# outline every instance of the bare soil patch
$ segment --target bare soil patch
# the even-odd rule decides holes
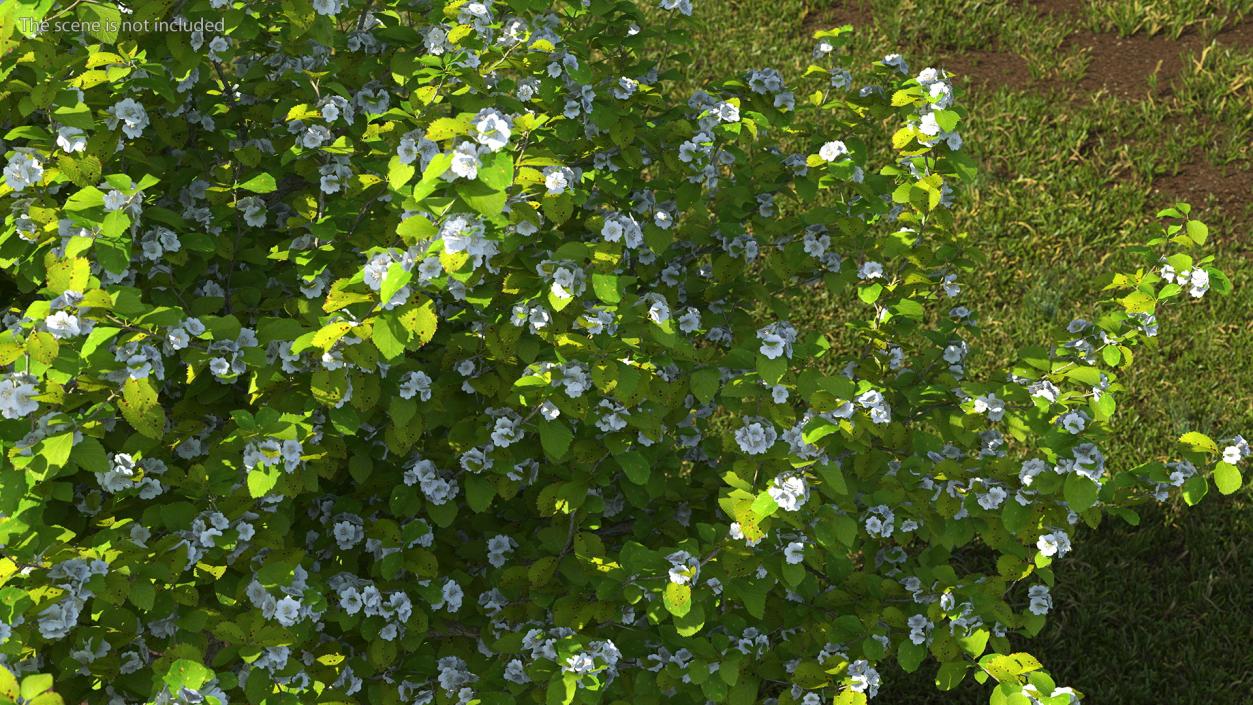
[[[1080,32],[1067,39],[1068,44],[1085,48],[1090,52],[1091,59],[1084,77],[1078,84],[1083,91],[1095,92],[1103,89],[1118,97],[1131,98],[1141,97],[1149,91],[1148,77],[1157,73],[1156,91],[1160,94],[1166,94],[1170,80],[1183,69],[1183,56],[1189,51],[1198,49],[1203,43],[1197,34],[1186,34],[1177,39],[1158,36],[1145,36],[1119,37],[1115,35]]]
[[[1016,90],[1029,86],[1033,81],[1026,60],[1016,54],[998,51],[969,51],[943,57],[938,63],[948,72],[957,74],[956,82],[960,85],[966,85],[976,89],[993,89],[1004,87]]]
[[[1023,0],[1023,5],[1034,9],[1042,15],[1076,15],[1080,13],[1083,8],[1084,4],[1083,0]]]
[[[1233,244],[1237,251],[1253,252],[1253,204],[1249,200],[1249,194],[1253,193],[1253,170],[1233,165],[1218,167],[1200,159],[1184,165],[1178,174],[1156,177],[1153,182],[1153,191],[1164,202],[1183,201],[1208,211],[1216,210],[1233,226],[1230,232],[1221,232],[1216,229],[1211,231],[1217,241]],[[1213,215],[1206,216],[1203,212],[1202,219],[1212,219]]]
[[[873,12],[865,0],[814,0],[806,3],[802,20],[802,29],[808,37],[815,31],[851,24],[856,29],[868,27],[873,24]]]
[[[1225,29],[1217,35],[1217,41],[1222,44],[1240,49],[1247,50],[1253,49],[1253,20],[1247,19],[1234,26]]]

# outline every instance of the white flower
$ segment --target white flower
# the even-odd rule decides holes
[[[267,210],[265,203],[261,198],[254,196],[249,196],[238,199],[236,203],[236,208],[243,212],[244,222],[251,227],[260,227],[265,226]]]
[[[581,676],[590,673],[596,669],[595,659],[589,654],[585,652],[577,652],[568,657],[562,667],[563,671]]]
[[[65,153],[83,152],[87,144],[87,140],[84,132],[80,128],[68,126],[58,127],[56,143]]]
[[[632,96],[639,86],[639,82],[634,79],[627,77],[620,77],[617,84],[613,90],[614,96],[620,100],[627,100]]]
[[[56,338],[61,339],[73,337],[81,334],[80,322],[78,317],[63,310],[53,313],[45,319],[45,325],[48,331]]]
[[[292,626],[298,622],[300,617],[301,605],[300,601],[290,596],[285,596],[275,604],[274,619],[283,626],[288,627]]]
[[[715,105],[712,110],[712,114],[716,116],[720,121],[730,123],[740,121],[740,112],[738,106],[725,100]]]
[[[881,682],[880,674],[871,666],[867,660],[856,660],[848,666],[847,675],[851,681],[849,686],[852,691],[866,693],[868,698],[872,698],[876,695]]]
[[[17,419],[37,411],[39,404],[31,398],[39,393],[34,384],[35,378],[29,375],[17,373],[0,380],[0,415],[7,419]]]
[[[307,127],[301,137],[301,143],[305,148],[316,149],[331,138],[331,134],[329,129],[322,125],[312,125]]]
[[[1063,556],[1070,550],[1071,544],[1068,536],[1064,531],[1058,530],[1040,536],[1037,541],[1037,547],[1041,554],[1047,557],[1051,557],[1055,555],[1059,558]]]
[[[992,393],[978,397],[975,401],[973,406],[975,413],[987,413],[989,420],[996,421],[1000,420],[1003,416],[1005,410],[1004,401]]]
[[[763,327],[757,331],[757,337],[763,343],[759,348],[760,353],[770,359],[776,359],[784,354],[790,359],[792,351],[791,347],[796,338],[796,330],[789,323],[779,322]]]
[[[676,584],[685,585],[693,584],[699,573],[700,565],[700,560],[688,552],[680,550],[666,556],[671,566],[668,572],[669,581]]]
[[[900,54],[895,53],[886,55],[881,62],[886,66],[895,68],[903,74],[907,76],[909,72],[907,63]]]
[[[509,554],[516,548],[517,542],[509,536],[502,534],[498,534],[487,541],[488,560],[491,565],[498,568],[503,567]]]
[[[1030,385],[1028,389],[1032,397],[1042,398],[1052,403],[1056,402],[1061,391],[1054,384],[1047,380],[1041,380]]]
[[[1071,411],[1060,418],[1060,423],[1065,430],[1072,434],[1077,434],[1081,432],[1085,429],[1088,418],[1085,412],[1081,411]]]
[[[508,143],[511,133],[511,128],[505,116],[497,110],[488,108],[480,111],[474,118],[475,137],[478,143],[485,146],[489,151],[495,152],[505,147]]]
[[[678,319],[680,332],[690,333],[699,329],[701,325],[701,315],[699,310],[690,307]]]
[[[788,543],[784,550],[784,557],[787,564],[799,564],[803,562],[804,558],[804,544],[799,541],[793,541]]]
[[[1224,463],[1225,462],[1232,465],[1239,463],[1243,456],[1243,454],[1239,446],[1235,445],[1231,445],[1224,448],[1222,458]]]
[[[446,608],[449,613],[458,612],[462,604],[464,593],[459,584],[452,579],[448,579],[444,584],[441,591],[441,600],[436,604],[431,605],[436,609]]]
[[[1191,270],[1189,281],[1189,294],[1195,298],[1201,298],[1208,290],[1210,281],[1208,272],[1199,268]]]
[[[759,349],[760,353],[770,359],[776,359],[785,353],[786,347],[786,340],[777,334],[771,333],[759,333],[758,335],[762,343]]]
[[[344,550],[351,548],[364,540],[364,532],[362,527],[350,521],[341,521],[334,524],[332,532],[335,539],[339,547]]]
[[[565,192],[570,186],[574,179],[574,171],[568,167],[550,166],[545,168],[543,174],[544,176],[546,189],[549,194],[558,195]]]
[[[24,153],[16,153],[9,161],[4,170],[6,184],[16,192],[20,191],[39,182],[44,172],[41,163],[32,155]]]
[[[842,141],[836,140],[825,143],[819,150],[819,157],[825,161],[832,162],[848,154],[849,150]]]
[[[677,10],[682,14],[688,16],[692,15],[692,7],[691,0],[661,0],[659,7],[663,9],[673,11]]]
[[[506,447],[524,438],[525,432],[521,430],[521,419],[506,417],[501,417],[496,419],[494,429],[491,435],[492,442],[501,447]]]
[[[414,371],[407,374],[399,389],[399,395],[406,400],[418,395],[421,401],[429,401],[431,397],[431,379],[425,372],[419,371]]]
[[[993,486],[985,493],[979,496],[978,501],[979,505],[986,510],[991,511],[999,507],[1007,496],[1006,490],[998,486]]]
[[[786,511],[795,511],[805,504],[809,496],[809,489],[803,477],[796,475],[787,475],[781,474],[775,477],[767,492],[780,508]]]
[[[1042,616],[1048,613],[1051,609],[1053,605],[1049,589],[1046,585],[1034,585],[1029,588],[1028,592],[1029,600],[1029,611],[1033,614]]]
[[[454,149],[450,170],[455,176],[469,180],[476,179],[480,163],[477,149],[472,142],[463,142]]]
[[[884,269],[882,264],[874,261],[867,261],[860,267],[858,275],[861,279],[874,279],[883,277]]]
[[[911,631],[909,636],[912,643],[919,645],[926,643],[928,634],[935,625],[925,615],[915,614],[908,619],[907,624]]]
[[[126,98],[120,101],[109,109],[110,118],[108,119],[109,127],[113,129],[121,120],[123,133],[131,139],[139,138],[149,123],[149,119],[142,104],[130,98]]]
[[[736,430],[734,436],[741,451],[750,455],[765,454],[777,439],[778,435],[774,428],[772,423],[764,419],[756,418],[745,418],[742,427]]]
[[[333,16],[337,14],[340,8],[340,4],[339,0],[313,0],[312,5],[314,10],[319,14],[325,16]]]

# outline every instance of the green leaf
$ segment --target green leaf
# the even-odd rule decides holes
[[[412,244],[424,239],[429,238],[439,231],[429,219],[421,215],[414,215],[402,221],[397,227],[397,233],[407,243]]]
[[[1121,353],[1118,347],[1114,345],[1108,345],[1102,349],[1102,357],[1106,364],[1112,367],[1116,367],[1121,360]]]
[[[507,199],[507,192],[502,189],[495,189],[480,181],[468,182],[462,181],[456,185],[456,190],[461,199],[474,210],[488,217],[498,216],[504,209]]]
[[[440,153],[435,155],[424,170],[422,177],[419,182],[414,188],[413,197],[415,201],[421,202],[434,191],[441,182],[440,178],[450,167],[452,159],[448,153]]]
[[[155,589],[153,584],[146,579],[140,578],[132,581],[130,585],[127,597],[135,606],[146,612],[152,610],[155,602]]]
[[[252,192],[262,194],[274,192],[277,188],[275,179],[271,174],[263,172],[240,184],[236,187]]]
[[[0,666],[0,697],[4,697],[10,700],[16,700],[20,692],[18,683],[14,675],[8,670],[4,666]]]
[[[177,659],[170,667],[163,679],[166,685],[176,692],[183,688],[197,690],[207,682],[214,677],[214,672],[198,662],[187,659]]]
[[[471,510],[477,513],[481,513],[489,507],[495,496],[496,492],[495,486],[488,478],[478,475],[469,474],[465,476],[464,485],[467,503]]]
[[[1203,245],[1208,237],[1208,228],[1203,222],[1196,220],[1188,220],[1186,223],[1186,231],[1189,237],[1198,245]]]
[[[766,381],[771,384],[777,384],[786,372],[788,368],[788,363],[787,358],[781,355],[773,359],[771,359],[762,354],[758,353],[756,357],[756,368],[760,376]]]
[[[63,698],[60,694],[53,692],[46,692],[28,701],[26,705],[65,705]]]
[[[277,483],[279,476],[279,470],[276,468],[266,468],[263,467],[249,470],[247,477],[247,484],[250,496],[254,498],[260,498],[270,493]]]
[[[19,337],[6,333],[0,334],[0,365],[7,365],[12,363],[21,357],[24,352],[24,343]],[[102,327],[98,327],[92,330],[93,334]]]
[[[1071,473],[1066,478],[1064,485],[1064,496],[1071,509],[1076,512],[1083,512],[1094,504],[1097,498],[1099,489],[1093,481],[1076,473]]]
[[[107,44],[111,44],[117,40],[121,21],[121,14],[116,6],[102,3],[98,4],[79,4],[78,13],[83,23],[81,27],[91,36]]]
[[[392,360],[403,354],[405,349],[405,343],[410,336],[392,312],[386,312],[375,318],[371,333],[371,339],[375,346],[386,359]]]
[[[940,664],[935,681],[937,688],[943,691],[947,691],[952,690],[958,686],[965,677],[967,672],[971,665],[964,661],[957,661]]]
[[[553,460],[559,460],[565,456],[573,439],[573,433],[560,421],[553,420],[540,423],[539,428],[542,448]]]
[[[408,305],[400,313],[399,320],[402,326],[413,335],[410,342],[414,348],[422,347],[432,339],[437,329],[438,322],[433,300],[427,299],[421,303]]]
[[[60,346],[57,339],[47,332],[43,331],[35,331],[30,334],[25,346],[26,350],[34,360],[46,365],[50,365],[58,358]]]
[[[398,156],[393,156],[388,163],[387,178],[389,187],[393,190],[398,190],[407,183],[413,177],[416,172],[416,168],[411,164],[406,164],[402,162]]]
[[[692,594],[690,586],[669,581],[663,591],[663,599],[664,605],[668,612],[677,617],[682,617],[688,613],[692,604]]]
[[[705,623],[705,616],[704,611],[699,603],[693,603],[687,614],[682,616],[675,616],[673,621],[678,634],[683,637],[690,637],[700,632]]]
[[[560,225],[569,220],[573,212],[573,202],[569,194],[564,193],[559,195],[545,194],[542,200],[542,208],[545,215],[556,225]]]
[[[502,150],[488,155],[483,159],[477,175],[477,180],[494,191],[502,192],[512,184],[514,177],[514,166],[513,157],[510,152]]]
[[[134,379],[128,378],[123,385],[123,397],[118,403],[124,418],[134,429],[143,435],[158,440],[163,436],[166,419],[164,409],[159,405],[157,393],[149,378]]]
[[[880,296],[883,290],[883,285],[876,283],[871,284],[858,287],[858,296],[864,303],[871,304],[875,303]]]
[[[937,110],[933,112],[938,126],[943,130],[947,132],[953,131],[956,127],[960,118],[957,112],[949,110]]]
[[[618,304],[621,299],[618,288],[619,277],[613,274],[593,273],[592,278],[593,289],[598,299],[607,304],[614,305]]]
[[[468,125],[467,122],[445,117],[434,119],[427,128],[424,136],[428,139],[434,141],[442,141],[464,133]]]
[[[721,381],[721,372],[715,368],[707,368],[693,372],[690,378],[690,384],[693,395],[703,404],[711,402],[715,397],[719,389]]]
[[[1151,313],[1155,310],[1156,299],[1153,295],[1137,290],[1119,300],[1128,313]]]
[[[1207,436],[1197,432],[1187,432],[1180,436],[1179,441],[1188,446],[1194,451],[1199,452],[1218,453],[1219,449],[1217,443]]]
[[[568,674],[557,673],[550,679],[546,693],[546,705],[568,705],[572,702],[577,691],[577,681]]]
[[[803,431],[802,439],[805,443],[814,444],[829,435],[838,431],[839,426],[821,417],[817,417]]]
[[[343,321],[335,321],[325,325],[315,333],[312,339],[312,345],[325,351],[330,349],[341,338],[355,327],[355,322]]]
[[[772,515],[778,511],[779,506],[769,492],[763,491],[758,494],[752,503],[751,508],[753,513],[758,521]]]
[[[642,485],[648,482],[650,475],[650,465],[647,459],[638,451],[628,451],[614,456],[615,459],[622,468],[628,479],[635,484]]]
[[[1199,473],[1188,478],[1184,483],[1182,487],[1182,494],[1187,505],[1192,506],[1200,502],[1208,492],[1208,484],[1205,478]]]
[[[1220,461],[1216,464],[1213,475],[1215,485],[1221,494],[1225,495],[1229,495],[1237,491],[1242,486],[1242,476],[1240,471],[1235,465]]]
[[[45,438],[41,443],[40,455],[45,458],[50,466],[56,468],[64,467],[70,456],[73,443],[74,432],[68,432]]]
[[[20,685],[19,694],[21,698],[28,700],[32,699],[38,695],[51,689],[53,685],[53,677],[48,674],[33,674],[23,678]]]
[[[412,280],[413,269],[407,269],[399,262],[391,262],[380,288],[379,297],[382,304],[390,303],[395,294]]]
[[[985,650],[991,633],[986,629],[978,629],[973,634],[957,639],[964,652],[972,658],[978,658]]]
[[[913,643],[907,639],[903,639],[898,645],[897,658],[898,662],[903,670],[907,673],[912,673],[917,670],[927,655],[927,648],[923,645],[918,645]]]

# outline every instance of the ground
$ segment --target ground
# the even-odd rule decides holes
[[[970,289],[993,344],[981,362],[991,368],[1046,327],[1068,322],[1099,292],[1098,280],[1123,246],[1140,241],[1155,212],[1176,200],[1190,201],[1211,228],[1215,252],[1237,288],[1230,298],[1211,297],[1164,315],[1157,347],[1142,352],[1124,381],[1130,390],[1118,416],[1123,438],[1108,452],[1116,468],[1172,453],[1183,430],[1253,436],[1253,7],[1253,0],[864,0],[705,0],[696,4],[704,26],[692,55],[695,79],[721,77],[767,65],[797,76],[810,59],[812,31],[852,23],[857,33],[850,66],[899,50],[916,70],[931,65],[958,73],[970,119],[962,134],[983,172],[959,208],[964,226],[986,243],[992,262]],[[1195,509],[1174,505],[1146,510],[1138,528],[1112,521],[1078,536],[1075,551],[1062,562],[1051,625],[1028,646],[1065,682],[1087,693],[1093,702],[1112,704],[1247,705],[1253,696],[1253,492],[1246,488],[1232,497],[1209,496]],[[967,681],[953,693],[936,693],[926,668],[910,676],[887,670],[878,702],[963,705],[987,702],[988,689]],[[820,298],[802,302],[803,315],[834,318]]]

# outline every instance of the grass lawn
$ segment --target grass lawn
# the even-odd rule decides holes
[[[856,68],[896,50],[905,55],[914,71],[937,65],[956,73],[970,117],[962,131],[966,147],[982,164],[982,176],[957,209],[965,228],[985,244],[991,260],[981,279],[966,283],[992,345],[974,366],[994,370],[1018,348],[1037,339],[1037,331],[1080,315],[1099,289],[1098,280],[1122,246],[1142,241],[1140,229],[1174,200],[1188,200],[1210,226],[1215,252],[1237,288],[1228,299],[1211,295],[1198,304],[1173,307],[1163,318],[1156,348],[1145,348],[1122,380],[1130,390],[1117,418],[1123,437],[1108,452],[1114,468],[1172,454],[1180,432],[1253,433],[1253,0],[865,0],[704,0],[696,4],[705,26],[693,50],[695,79],[727,77],[750,68],[772,66],[795,78],[809,61],[813,31],[851,22],[858,33],[846,65]],[[1076,550],[1060,563],[1054,613],[1045,632],[1028,645],[1063,682],[1106,704],[1245,705],[1253,699],[1253,493],[1248,487],[1230,498],[1210,494],[1199,507],[1147,507],[1137,528],[1112,521],[1076,537]],[[989,689],[968,681],[951,693],[936,693],[926,667],[911,676],[887,670],[878,701],[890,704],[985,703]],[[797,301],[798,316],[840,323],[835,306],[818,295]]]

